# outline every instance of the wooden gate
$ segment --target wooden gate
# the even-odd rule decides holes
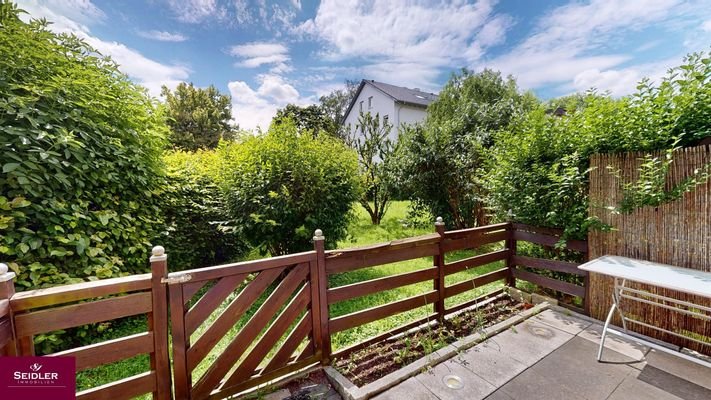
[[[170,274],[168,279],[175,385],[175,399],[224,398],[319,362],[321,358],[322,343],[319,324],[320,302],[318,282],[319,264],[316,251],[280,257],[192,270],[187,272]],[[237,332],[231,339],[224,337],[231,332]]]

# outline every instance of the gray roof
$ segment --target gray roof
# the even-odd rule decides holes
[[[422,91],[418,89],[413,89],[391,85],[386,83],[370,80],[366,82],[372,85],[399,102],[417,106],[421,106],[425,107],[427,106],[439,97],[435,94]]]
[[[365,84],[370,84],[391,98],[397,103],[405,104],[417,107],[425,108],[431,103],[437,99],[439,95],[409,88],[396,86],[381,82],[377,82],[373,80],[365,80],[364,78],[361,82],[346,112],[343,116],[342,124],[345,121],[356,101]]]

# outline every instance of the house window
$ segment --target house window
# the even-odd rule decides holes
[[[383,118],[383,125],[387,125],[389,121],[389,117],[388,115],[384,115]]]
[[[372,101],[373,97],[371,95],[368,99],[368,109],[371,109],[372,107]]]
[[[360,110],[362,113],[363,109],[363,104],[364,102],[362,101],[359,103],[360,107]]]

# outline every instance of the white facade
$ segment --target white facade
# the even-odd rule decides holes
[[[352,107],[344,119],[343,124],[346,128],[350,126],[351,132],[355,132],[359,117],[361,111],[373,115],[379,114],[381,123],[386,118],[392,127],[389,136],[391,140],[397,141],[398,129],[402,124],[412,124],[424,121],[427,114],[427,109],[423,106],[419,107],[414,105],[406,104],[397,101],[392,97],[366,81],[354,102]]]

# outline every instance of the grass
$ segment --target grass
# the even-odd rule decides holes
[[[360,206],[356,205],[356,217],[349,227],[347,238],[338,243],[338,248],[354,247],[390,241],[396,239],[428,234],[434,232],[434,224],[418,225],[407,219],[408,202],[400,201],[393,203],[379,226],[372,225],[369,216]],[[334,350],[353,344],[431,313],[433,309],[432,304],[332,335],[332,342]],[[334,304],[329,312],[332,318],[423,293],[432,290],[432,281],[427,281]],[[77,374],[77,385],[80,390],[110,382],[148,370],[148,356],[139,356],[134,358],[88,370]],[[329,288],[401,273],[432,267],[432,257],[418,259],[368,268],[331,276],[329,280]],[[193,382],[199,379],[266,299],[273,287],[263,294],[238,321],[199,365],[193,373]],[[460,272],[447,277],[445,282],[448,286],[503,267],[503,263],[495,263],[490,265]],[[110,334],[96,340],[101,341],[145,331],[145,321],[133,319],[138,322],[117,324]],[[447,306],[461,303],[494,289],[502,284],[492,284],[463,293],[446,301]],[[209,317],[191,337],[192,344],[220,314],[233,298],[239,293],[239,288]],[[445,261],[450,262],[474,255],[472,250],[448,253]],[[491,247],[480,252],[487,252],[497,248]],[[244,355],[249,353],[251,347],[245,351]]]

